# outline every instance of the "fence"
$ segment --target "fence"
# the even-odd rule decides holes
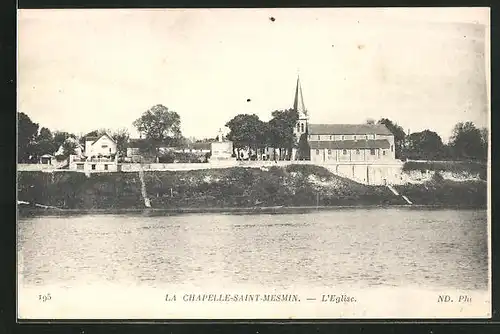
[[[20,171],[35,171],[50,170],[54,170],[55,168],[55,166],[48,164],[17,164],[17,170]]]

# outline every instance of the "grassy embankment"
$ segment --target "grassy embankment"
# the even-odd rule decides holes
[[[191,208],[207,209],[222,208],[247,208],[273,206],[295,207],[314,206],[357,206],[380,205],[400,205],[405,204],[401,197],[396,196],[384,186],[367,186],[332,174],[324,168],[312,165],[292,165],[285,167],[272,167],[267,170],[237,167],[224,169],[212,169],[192,171],[177,171],[145,172],[146,187],[153,208],[164,209]],[[89,210],[100,209],[141,209],[145,206],[141,196],[141,185],[138,173],[110,173],[94,174],[87,178],[84,174],[69,172],[46,173],[40,172],[18,172],[18,200],[53,206],[60,208]],[[433,205],[453,205],[484,206],[486,202],[486,187],[484,182],[454,182],[435,179],[431,182],[416,186],[407,185],[396,187],[400,192],[410,198],[414,204]]]

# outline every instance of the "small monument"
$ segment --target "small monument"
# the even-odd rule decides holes
[[[235,159],[232,157],[233,149],[233,142],[223,139],[223,134],[221,129],[219,129],[218,140],[211,143],[211,154],[210,161],[221,161]]]

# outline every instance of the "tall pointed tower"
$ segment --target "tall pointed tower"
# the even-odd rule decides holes
[[[294,129],[294,133],[297,137],[297,141],[302,134],[307,132],[308,121],[309,119],[308,113],[304,103],[303,98],[302,90],[299,75],[297,79],[295,95],[293,109],[298,112],[299,116],[297,123]]]
[[[292,160],[304,159],[308,159],[309,153],[310,149],[302,147],[303,143],[301,145],[300,139],[302,135],[307,133],[308,122],[309,118],[307,109],[306,109],[304,104],[302,90],[299,76],[297,76],[297,80],[293,108],[298,114],[298,120],[294,129],[294,133],[296,137],[298,146],[292,149]]]

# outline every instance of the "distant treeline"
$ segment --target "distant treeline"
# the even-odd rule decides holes
[[[483,161],[487,160],[488,144],[488,132],[486,128],[477,128],[473,122],[458,123],[454,126],[452,136],[446,145],[436,132],[429,130],[407,134],[401,126],[385,117],[376,122],[385,125],[395,136],[395,153],[397,159],[438,160],[476,160]],[[298,148],[299,159],[308,161],[310,152],[306,132],[298,141],[293,130],[299,117],[295,110],[273,110],[271,119],[267,122],[260,120],[258,115],[238,114],[225,124],[230,130],[226,138],[232,141],[236,150],[251,150],[255,155],[264,148],[271,147],[278,149],[278,154],[272,159],[285,160],[290,159],[292,148]],[[39,128],[39,124],[35,123],[24,113],[18,113],[18,162],[36,162],[42,154],[54,154],[58,149],[62,159],[74,153],[77,143],[83,144],[86,137],[107,133],[112,136],[117,143],[118,153],[122,156],[126,154],[127,148],[130,144],[129,135],[126,129],[111,130],[101,129],[84,134],[76,135],[71,133],[58,131],[53,132],[45,127]],[[165,146],[184,146],[190,141],[183,137],[180,130],[180,116],[163,105],[155,105],[140,116],[133,124],[143,136],[141,154],[161,158],[160,147]],[[367,120],[368,124],[374,124],[375,120]]]

